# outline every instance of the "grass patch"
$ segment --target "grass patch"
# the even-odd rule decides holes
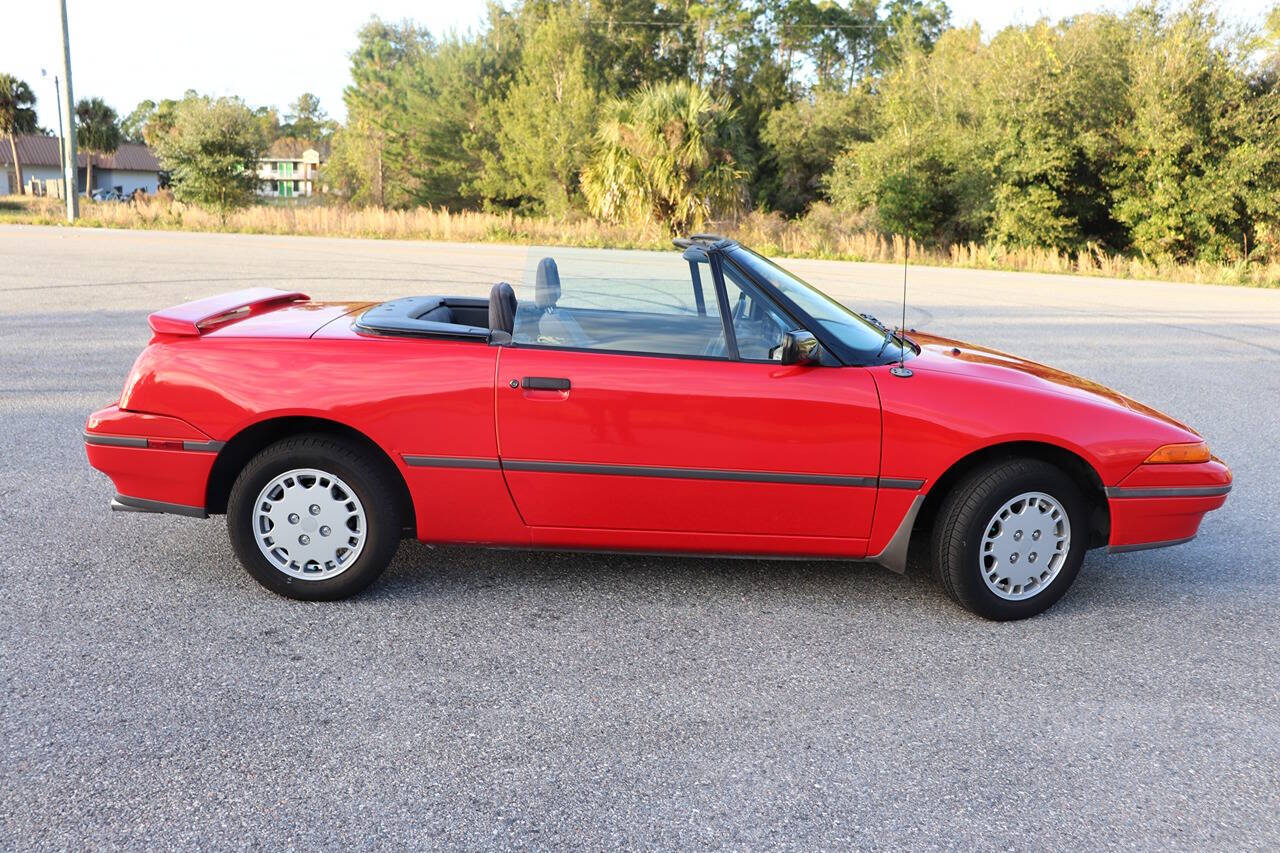
[[[617,225],[583,217],[556,218],[470,211],[455,213],[433,208],[394,210],[323,205],[259,205],[231,214],[224,225],[215,214],[161,196],[129,204],[82,202],[79,226],[93,227],[466,242],[489,242],[605,248],[668,249],[669,237],[655,225]],[[756,212],[736,220],[709,224],[707,230],[731,236],[767,255],[901,264],[905,252],[913,263],[936,266],[1280,288],[1280,262],[1180,263],[1107,253],[1095,247],[1074,254],[1048,249],[1015,249],[971,243],[929,249],[870,231],[825,205],[816,205],[806,217],[790,221],[776,214]],[[0,197],[0,223],[65,225],[64,207],[56,198]]]

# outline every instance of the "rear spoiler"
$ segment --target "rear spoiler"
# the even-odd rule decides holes
[[[249,288],[189,302],[150,314],[147,320],[153,332],[160,334],[191,336],[199,336],[208,328],[220,323],[271,310],[289,302],[309,299],[307,295],[297,291],[289,292],[272,288]]]

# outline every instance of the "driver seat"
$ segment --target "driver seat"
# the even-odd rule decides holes
[[[505,282],[499,282],[491,288],[488,301],[488,326],[491,331],[505,332],[509,335],[514,333],[515,317],[517,309],[517,298],[511,285]]]
[[[535,305],[539,312],[538,325],[538,342],[548,343],[577,348],[588,348],[592,346],[591,340],[584,332],[572,314],[557,309],[557,303],[561,293],[561,285],[557,266],[553,258],[545,257],[539,263],[536,271],[535,290]]]

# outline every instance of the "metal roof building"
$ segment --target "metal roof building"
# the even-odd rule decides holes
[[[116,152],[109,154],[93,154],[93,190],[118,188],[123,193],[131,193],[138,188],[151,193],[157,190],[161,165],[147,145],[135,143],[122,143]],[[61,141],[58,137],[33,134],[17,135],[15,141],[24,184],[36,181],[56,180],[61,177],[60,155]],[[11,147],[8,138],[0,139],[0,195],[17,192]],[[89,154],[83,148],[77,151],[78,181],[83,188]]]

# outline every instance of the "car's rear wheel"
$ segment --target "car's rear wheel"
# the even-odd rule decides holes
[[[934,571],[943,587],[953,599],[975,613],[993,620],[1021,619],[1040,613],[1056,602],[1072,584],[1083,560],[1089,535],[1087,506],[1078,486],[1061,469],[1040,460],[1015,459],[977,469],[955,485],[942,502],[934,525],[932,546]]]
[[[353,595],[372,583],[388,565],[397,548],[401,526],[397,499],[383,466],[360,446],[337,437],[315,434],[287,438],[269,446],[252,458],[237,478],[229,495],[227,520],[230,537],[240,562],[255,579],[276,593],[303,600],[332,600]]]

